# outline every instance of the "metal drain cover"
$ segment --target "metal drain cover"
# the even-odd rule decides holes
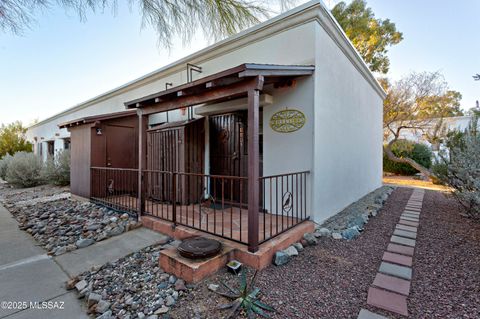
[[[222,247],[221,243],[215,240],[202,237],[193,237],[184,240],[177,249],[180,255],[187,258],[192,259],[198,259],[211,257],[217,255],[220,251]]]

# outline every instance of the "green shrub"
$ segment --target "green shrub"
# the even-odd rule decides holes
[[[433,164],[431,168],[431,171],[433,174],[432,178],[431,176],[432,181],[434,184],[438,184],[445,185],[447,180],[448,168],[448,167],[445,163],[437,162]]]
[[[430,149],[425,144],[416,143],[406,140],[398,140],[393,144],[391,149],[395,156],[402,158],[409,158],[413,160],[426,168],[430,168],[432,164],[431,160],[433,155]],[[417,170],[408,164],[404,163],[398,163],[390,160],[384,152],[383,161],[383,171],[403,175],[413,175],[419,172]]]
[[[33,154],[34,153],[20,152],[15,153],[8,166],[6,172],[6,181],[11,184],[18,187],[31,187],[36,186],[42,183],[41,171],[43,166],[43,163],[40,157]]]
[[[472,217],[480,220],[480,134],[478,131],[478,119],[474,118],[471,122],[468,129],[462,134],[452,134],[447,142],[449,149],[449,157],[443,157],[443,164],[447,167],[446,178],[446,183],[454,189],[454,194],[461,204],[467,209],[467,213]]]
[[[7,154],[0,160],[0,178],[4,180],[6,179],[6,175],[8,166],[10,163],[13,157],[11,155]]]
[[[63,186],[70,184],[70,153],[67,149],[62,151],[57,153],[56,157],[49,157],[46,162],[44,166],[41,174],[43,179],[47,182],[54,185]]]

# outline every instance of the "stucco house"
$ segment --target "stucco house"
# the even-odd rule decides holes
[[[72,150],[72,193],[124,210],[138,212],[149,218],[167,220],[246,244],[254,252],[260,244],[309,219],[321,222],[380,186],[382,182],[382,105],[385,93],[324,4],[316,0],[307,3],[121,86],[68,109],[30,127],[27,134],[37,153],[44,155],[67,148]]]

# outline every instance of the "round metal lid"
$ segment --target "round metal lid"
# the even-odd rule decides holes
[[[222,247],[221,243],[215,240],[202,237],[193,237],[184,240],[177,249],[180,255],[187,258],[192,259],[197,259],[206,258],[214,256],[219,253]]]

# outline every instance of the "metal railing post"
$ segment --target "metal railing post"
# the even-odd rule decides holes
[[[175,227],[176,225],[176,208],[177,186],[177,173],[174,172],[171,174],[172,178],[172,221],[174,225]]]

